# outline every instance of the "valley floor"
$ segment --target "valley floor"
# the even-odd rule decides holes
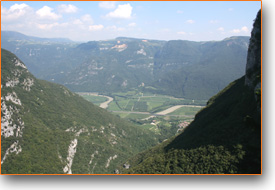
[[[173,131],[173,134],[177,133],[183,130],[193,119],[196,113],[202,109],[205,106],[206,102],[205,100],[189,100],[182,98],[177,98],[169,96],[154,94],[146,94],[136,91],[130,91],[126,92],[114,93],[106,95],[101,95],[95,92],[87,93],[89,92],[79,92],[78,94],[87,100],[90,101],[100,107],[106,109],[116,115],[122,118],[126,119],[139,126],[146,129],[153,131],[157,134],[161,134],[165,130]]]
[[[203,108],[203,106],[188,105],[178,105],[174,106],[160,112],[156,113],[156,115],[166,115],[175,111],[179,109],[179,108],[186,107],[201,108]]]
[[[102,108],[107,109],[112,112],[126,114],[124,113],[133,114],[139,114],[155,116],[164,116],[170,114],[170,116],[181,116],[181,114],[176,115],[172,113],[179,109],[184,107],[187,108],[196,108],[193,110],[199,110],[205,106],[194,104],[195,105],[190,104],[191,100],[187,103],[191,105],[184,105],[180,102],[181,104],[177,105],[174,105],[174,103],[179,100],[186,100],[184,99],[176,98],[168,96],[157,95],[145,96],[141,92],[141,96],[137,97],[129,97],[125,96],[124,98],[125,100],[115,100],[115,104],[120,108],[120,110],[114,109],[115,107],[113,104],[110,108],[109,106],[114,100],[114,98],[106,95],[101,95],[97,93],[93,92],[94,93],[82,92],[78,92],[78,94],[82,96],[89,101],[90,101],[95,104]],[[138,104],[142,104],[142,103],[146,105],[142,107],[147,107],[146,112],[144,109],[139,111],[138,110]],[[159,108],[161,111],[156,112],[149,108],[151,105],[151,108]],[[123,103],[126,100],[127,104],[122,108],[118,105]],[[129,104],[133,104],[129,111],[127,108]],[[136,102],[132,103],[132,99],[137,99]],[[166,103],[168,98],[170,102]],[[102,99],[98,99],[98,97],[102,97]],[[195,100],[192,100],[193,104]],[[153,107],[152,104],[156,104]],[[116,94],[113,95],[116,96]],[[175,102],[173,102],[174,99]],[[168,104],[171,103],[171,105]]]
[[[113,98],[108,96],[97,94],[99,93],[87,93],[79,92],[81,93],[77,93],[83,96],[87,96],[85,97],[89,96],[92,97],[94,96],[99,97],[103,97],[108,99],[108,100],[101,103],[100,103],[99,107],[106,109],[107,109],[109,105],[113,100]],[[96,102],[94,101],[90,101],[94,103]],[[97,101],[96,103],[98,103]]]

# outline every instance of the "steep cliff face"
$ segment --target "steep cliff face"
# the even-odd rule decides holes
[[[248,51],[247,58],[246,73],[245,80],[245,84],[250,87],[253,88],[254,88],[259,85],[260,81],[261,69],[261,11],[259,11],[256,18],[254,23],[252,32],[251,33],[251,37]]]
[[[261,103],[261,11],[260,9],[255,20],[251,34],[250,42],[248,51],[247,60],[246,70],[245,81],[245,85],[254,90],[256,102],[257,102],[257,116],[256,120],[260,123],[261,106],[260,101]]]

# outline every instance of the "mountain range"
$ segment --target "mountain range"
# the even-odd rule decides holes
[[[221,90],[230,82],[244,75],[245,71],[245,65],[249,40],[249,37],[232,37],[219,41],[197,42],[182,40],[165,41],[119,37],[112,40],[96,41],[92,41],[85,43],[78,43],[63,39],[45,39],[26,36],[19,33],[7,31],[1,31],[2,37],[1,47],[10,51],[19,57],[36,77],[61,84],[76,92],[91,92],[108,93],[126,91],[137,89],[144,92],[172,95],[178,97],[182,97],[190,99],[202,99],[206,100]]]

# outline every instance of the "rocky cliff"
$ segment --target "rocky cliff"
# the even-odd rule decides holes
[[[261,69],[261,9],[258,13],[253,26],[253,31],[252,29],[249,47],[247,57],[246,73],[245,84],[251,87],[252,88],[254,88],[259,85],[260,81]]]
[[[250,42],[247,57],[246,71],[245,80],[245,85],[249,86],[250,88],[254,90],[256,102],[257,102],[257,108],[258,112],[256,118],[257,122],[260,122],[261,114],[261,10],[259,10],[256,17],[251,34]]]

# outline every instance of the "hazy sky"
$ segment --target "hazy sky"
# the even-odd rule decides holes
[[[252,28],[252,25],[258,11],[261,7],[261,1],[208,1],[204,2],[200,1],[118,1],[90,1],[13,1],[5,2],[1,1],[1,29],[4,30],[18,31],[24,34],[40,37],[64,37],[76,41],[83,41],[111,39],[119,36],[140,38],[166,40],[180,39],[185,40],[200,41],[221,40],[227,37],[234,36],[249,36]]]

